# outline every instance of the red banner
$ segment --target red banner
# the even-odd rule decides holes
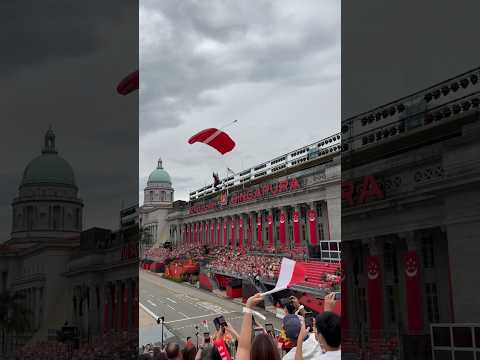
[[[406,300],[408,316],[408,330],[414,333],[423,330],[423,325],[421,309],[422,310],[419,284],[418,269],[418,258],[415,251],[409,251],[403,256],[404,264],[406,291]]]
[[[198,244],[198,231],[197,226],[198,226],[196,222],[194,225],[194,240],[195,244]]]
[[[243,217],[239,217],[238,219],[239,233],[239,249],[242,250],[243,248]]]
[[[258,248],[262,248],[263,247],[262,230],[262,215],[260,214],[258,214],[257,219],[257,244]]]
[[[109,296],[108,292],[106,292],[104,302],[104,325],[103,323],[104,333],[105,333],[109,331],[109,315],[108,296]]]
[[[317,240],[317,215],[315,210],[311,209],[308,212],[308,216],[310,231],[310,241],[311,245],[316,245],[318,241]]]
[[[126,286],[124,286],[123,293],[123,309],[122,328],[123,330],[127,330],[128,326],[128,290]]]
[[[210,220],[210,237],[209,242],[210,244],[214,244],[214,221],[212,220]]]
[[[220,234],[220,221],[218,218],[216,222],[217,230],[217,234],[216,245],[221,245],[220,239],[221,241]]]
[[[379,330],[383,328],[382,313],[382,299],[381,294],[380,271],[380,265],[379,261],[378,256],[368,256],[367,261],[368,289],[368,303],[370,318],[370,328],[373,330]]]
[[[226,219],[224,219],[223,224],[223,235],[224,245],[226,248],[228,244],[227,235],[227,224],[228,220]]]
[[[286,244],[285,231],[285,227],[286,217],[284,213],[283,212],[280,214],[279,223],[279,236],[280,244],[281,248],[285,248]]]
[[[116,289],[114,285],[113,284],[111,292],[112,302],[112,328],[115,329],[116,329],[116,323],[117,325],[116,318],[116,307],[117,303],[116,294]]]
[[[300,222],[299,224],[300,218],[299,213],[298,211],[294,211],[293,216],[293,224],[294,242],[296,247],[301,246],[300,233]]]
[[[231,249],[235,249],[235,224],[234,219],[232,216],[231,223]]]
[[[252,215],[250,215],[248,216],[247,233],[247,248],[250,249],[251,249],[252,245],[252,224],[253,218],[252,220]]]
[[[204,222],[204,234],[205,232],[204,239],[204,244],[208,244],[208,238],[209,226],[208,222]]]
[[[273,217],[270,213],[267,218],[268,224],[268,233],[269,247],[270,249],[273,248]]]
[[[341,311],[341,325],[342,329],[348,330],[349,328],[348,311],[348,286],[346,276],[346,270],[345,263],[342,259],[341,262],[341,295],[342,299],[341,304],[342,304]]]

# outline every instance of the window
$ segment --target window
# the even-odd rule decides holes
[[[165,193],[163,190],[161,193],[161,201],[165,201]]]
[[[324,234],[323,224],[319,222],[317,222],[317,236],[319,240],[321,240],[325,239]]]
[[[395,299],[393,286],[388,285],[390,286],[386,286],[386,299],[388,308],[388,312],[387,314],[389,322],[392,323],[392,324],[396,322],[396,321]]]
[[[392,272],[393,270],[393,264],[394,260],[393,253],[393,247],[391,243],[387,242],[385,242],[384,247],[384,263],[385,271],[388,272]]]
[[[153,191],[150,191],[150,200],[153,201],[154,193]]]
[[[435,264],[433,239],[431,237],[429,238],[424,238],[423,241],[422,247],[423,263],[425,268],[434,268]]]
[[[439,321],[439,312],[438,299],[437,288],[435,283],[426,283],[425,288],[427,307],[428,320],[432,323],[438,323]]]
[[[322,203],[317,203],[316,205],[316,209],[317,217],[322,217]]]
[[[367,312],[366,293],[366,289],[364,288],[358,288],[358,295],[360,312],[359,315],[359,320],[362,322],[366,323],[367,321]]]

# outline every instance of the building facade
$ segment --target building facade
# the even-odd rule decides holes
[[[318,245],[320,241],[340,239],[341,234],[340,223],[340,134],[335,135],[223,179],[217,188],[211,185],[190,194],[190,202],[184,206],[177,207],[170,211],[167,220],[169,226],[170,242],[177,243],[218,244],[236,249],[245,248],[257,249],[292,248],[310,245]]]
[[[97,335],[114,327],[128,329],[134,328],[139,316],[134,304],[138,299],[138,274],[137,270],[138,254],[135,250],[138,239],[138,224],[128,222],[120,229],[114,232],[102,229],[83,230],[83,202],[78,196],[78,191],[73,170],[69,163],[58,155],[53,130],[48,129],[42,153],[28,164],[23,173],[17,196],[12,203],[12,228],[10,238],[2,243],[0,249],[0,289],[12,294],[17,293],[24,295],[24,304],[29,314],[30,330],[21,337],[26,341],[44,340],[53,336],[66,322],[78,328],[81,337]],[[118,303],[117,312],[109,315],[112,311],[113,303]],[[118,324],[115,316],[122,317]],[[1,349],[8,349],[2,344]],[[118,311],[122,308],[122,316]]]
[[[442,332],[443,339],[450,339],[450,331],[455,324],[480,323],[480,311],[471,287],[479,281],[477,264],[480,247],[475,244],[480,225],[477,199],[480,198],[480,164],[477,157],[480,152],[479,68],[342,122],[342,257],[344,274],[342,289],[344,330],[353,338],[362,339],[364,347],[372,346],[368,339],[395,334],[399,337],[401,355],[416,354],[408,359],[451,358],[454,351],[462,351],[468,359],[476,350],[474,344],[453,350],[453,344],[431,351],[437,340],[432,334]],[[458,331],[474,331],[466,328]]]
[[[174,190],[172,186],[172,182],[169,174],[163,167],[163,162],[159,158],[157,167],[149,176],[144,192],[144,200],[143,204],[140,208],[140,224],[142,231],[142,236],[140,248],[140,254],[142,257],[146,250],[155,245],[160,246],[169,239],[169,230],[166,221],[168,213],[172,207],[174,199]]]

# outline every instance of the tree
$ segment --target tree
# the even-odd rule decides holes
[[[0,331],[2,335],[2,343],[5,348],[6,344],[6,335],[14,335],[24,333],[31,329],[30,318],[31,313],[24,304],[25,295],[18,292],[14,293],[6,291],[0,294]]]

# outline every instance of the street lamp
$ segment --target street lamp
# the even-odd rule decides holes
[[[157,318],[157,324],[161,324],[161,347],[163,351],[164,341],[163,331],[164,327],[164,316],[160,316],[162,317]]]

